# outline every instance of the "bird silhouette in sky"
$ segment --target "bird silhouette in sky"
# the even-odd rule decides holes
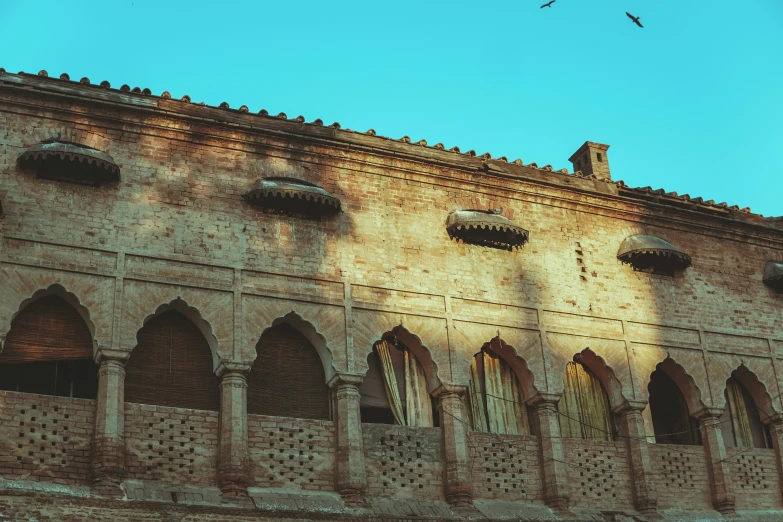
[[[547,3],[544,3],[546,4],[540,6],[540,8],[549,7],[551,8],[551,5],[557,0],[552,0]]]
[[[638,27],[643,28],[643,26],[640,22],[640,17],[636,17],[627,12],[626,13],[626,14]]]

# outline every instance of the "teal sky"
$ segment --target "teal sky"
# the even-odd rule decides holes
[[[783,216],[781,161],[783,150],[783,0],[557,0],[551,8],[539,9],[544,0],[450,2],[324,2],[219,2],[147,0],[57,1],[0,0],[0,66],[11,72],[47,70],[53,76],[67,71],[72,77],[150,88],[156,95],[167,89],[176,99],[185,94],[214,106],[225,100],[232,106],[318,119],[362,131],[372,128],[382,135],[420,139],[530,162],[570,168],[567,158],[586,140],[610,144],[609,156],[613,177],[634,186],[649,186],[744,206],[764,215]],[[638,29],[625,15],[626,10],[640,17],[645,29]]]

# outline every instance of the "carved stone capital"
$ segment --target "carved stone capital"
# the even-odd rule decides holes
[[[99,346],[95,354],[94,359],[95,363],[99,365],[107,361],[113,361],[120,364],[124,367],[124,365],[127,361],[130,355],[128,351]]]
[[[526,402],[533,410],[535,412],[557,412],[557,406],[561,398],[561,394],[543,393],[539,393],[526,401]]]
[[[467,390],[467,386],[449,383],[443,383],[434,390],[433,389],[432,395],[436,397],[439,401],[443,401],[444,399],[451,398],[460,399],[461,396],[465,394]]]
[[[344,387],[354,387],[358,390],[364,379],[364,375],[360,374],[342,373],[336,373],[326,384],[331,388],[338,389]]]
[[[216,375],[222,378],[228,374],[239,374],[246,375],[251,371],[252,363],[245,361],[221,361],[215,371]]]
[[[627,400],[618,406],[612,408],[612,412],[617,415],[623,417],[629,415],[640,415],[647,405],[647,401],[631,401]]]
[[[693,417],[699,421],[700,425],[707,426],[718,423],[720,418],[723,413],[723,409],[719,408],[708,408],[706,407],[692,414]]]

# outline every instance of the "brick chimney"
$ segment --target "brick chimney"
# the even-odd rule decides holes
[[[572,162],[574,172],[580,171],[585,175],[594,175],[599,179],[604,179],[611,180],[610,170],[606,151],[608,150],[609,145],[586,141],[568,160]]]

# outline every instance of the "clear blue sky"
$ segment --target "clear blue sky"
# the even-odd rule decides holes
[[[783,215],[781,159],[783,152],[783,0],[557,0],[551,9],[539,9],[542,0],[464,2],[292,1],[215,2],[150,0],[56,1],[0,0],[0,66],[12,72],[47,70],[51,76],[67,71],[73,79],[87,76],[95,83],[108,79],[115,88],[125,83],[213,104],[248,105],[253,112],[260,109],[338,122],[343,126],[398,138],[404,135],[515,159],[570,168],[567,158],[586,140],[608,143],[613,177],[634,186],[650,186],[749,207],[765,215]],[[640,16],[645,29],[635,27],[624,11]]]

